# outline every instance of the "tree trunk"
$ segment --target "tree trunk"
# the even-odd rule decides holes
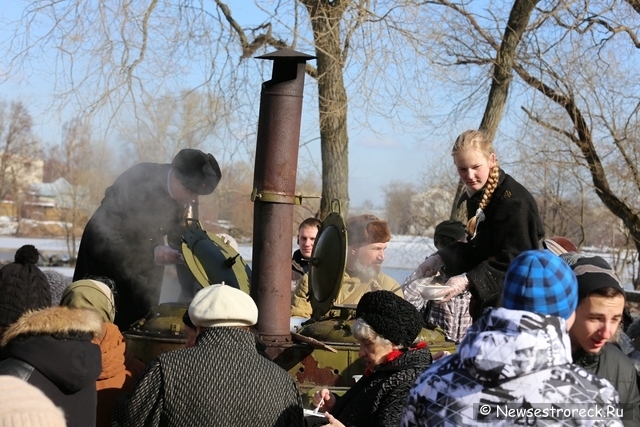
[[[498,51],[493,71],[493,78],[487,104],[481,124],[480,129],[490,141],[493,141],[503,114],[507,99],[509,86],[512,78],[512,70],[515,58],[517,47],[526,28],[534,8],[539,0],[516,0],[510,14],[500,48]]]
[[[347,1],[308,0],[302,2],[308,9],[313,31],[317,60],[317,79],[319,99],[319,116],[321,143],[322,177],[322,199],[318,216],[321,220],[329,213],[332,199],[339,199],[342,209],[342,213],[346,217],[349,205],[348,184],[348,171],[347,97],[343,77],[343,55],[340,39],[340,23],[346,7]]]
[[[515,59],[516,49],[527,26],[532,13],[539,0],[516,0],[511,11],[494,65],[492,82],[483,118],[479,130],[483,132],[489,141],[493,141],[502,117],[507,100],[509,87],[512,77],[512,70]],[[460,188],[462,183],[460,180],[452,208],[451,219],[458,219],[465,217],[462,211],[457,206],[458,200],[464,190]]]

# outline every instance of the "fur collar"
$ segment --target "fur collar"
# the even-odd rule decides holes
[[[41,335],[68,334],[72,332],[91,333],[94,337],[102,335],[102,321],[99,315],[95,310],[55,306],[39,310],[33,311],[28,311],[6,330],[0,344],[3,348],[12,340],[21,335],[25,335],[36,334]]]

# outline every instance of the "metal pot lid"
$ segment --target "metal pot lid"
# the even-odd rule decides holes
[[[187,220],[187,232],[183,235],[182,254],[189,269],[199,283],[203,287],[224,282],[225,284],[241,290],[249,294],[251,281],[251,270],[239,253],[218,236],[203,229],[200,223],[196,220]]]
[[[309,265],[309,283],[310,301],[313,311],[312,318],[319,319],[331,309],[341,286],[346,266],[347,244],[347,235],[345,222],[340,213],[340,205],[338,200],[332,200],[332,212],[322,221],[322,227],[316,240]]]

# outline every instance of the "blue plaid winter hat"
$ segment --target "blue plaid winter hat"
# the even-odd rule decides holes
[[[563,260],[549,251],[539,250],[524,251],[512,261],[507,270],[503,290],[503,306],[508,309],[529,311],[535,313],[552,315],[568,319],[577,307],[578,297],[578,285],[577,280],[570,266]]]

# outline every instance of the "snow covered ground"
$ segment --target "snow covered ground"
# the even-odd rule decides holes
[[[385,254],[385,261],[383,265],[383,271],[401,282],[427,256],[436,251],[431,238],[415,236],[393,235]],[[0,258],[11,259],[18,248],[26,244],[33,244],[41,253],[49,255],[55,253],[68,253],[65,239],[47,238],[29,238],[0,235]],[[626,288],[630,289],[634,268],[637,268],[637,257],[631,257],[636,263],[628,263],[622,270],[620,277]],[[586,246],[582,251],[595,255],[601,256],[614,266],[613,256],[605,250]],[[240,244],[239,253],[250,264],[252,257],[252,245]],[[73,269],[62,267],[54,267],[67,275],[72,276]],[[293,248],[298,249],[294,241]]]

